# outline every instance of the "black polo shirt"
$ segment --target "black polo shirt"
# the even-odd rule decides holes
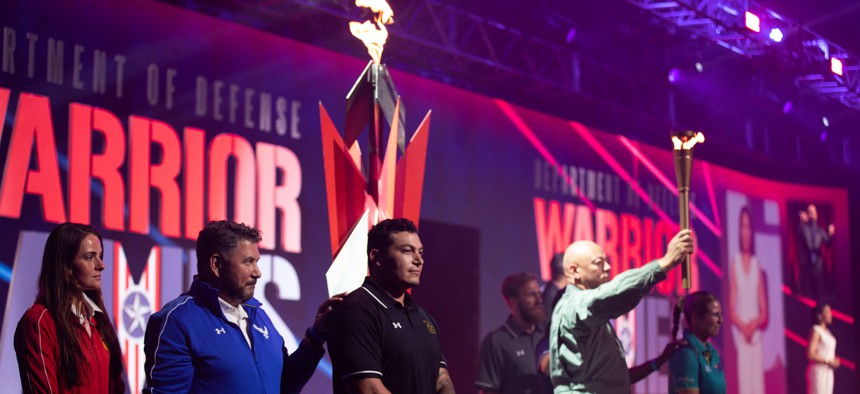
[[[335,394],[347,393],[345,382],[365,378],[379,378],[388,390],[396,394],[411,394],[434,393],[440,367],[446,367],[439,338],[438,327],[430,315],[416,305],[408,293],[404,297],[405,306],[396,301],[367,277],[362,286],[352,292],[332,311],[328,346],[333,367],[333,388]]]
[[[517,329],[510,315],[505,324],[487,335],[481,344],[479,372],[475,383],[479,389],[489,389],[503,393],[529,394],[538,392],[538,374],[536,364],[535,348],[540,339],[544,337],[544,330],[538,326],[532,334]]]

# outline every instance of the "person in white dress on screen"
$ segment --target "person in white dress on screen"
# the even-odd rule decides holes
[[[764,393],[764,381],[762,347],[762,330],[767,320],[768,312],[763,279],[759,263],[755,255],[751,219],[748,207],[743,207],[740,212],[739,225],[739,254],[732,259],[730,270],[730,309],[731,329],[737,356],[738,387],[737,394],[753,394]]]
[[[813,311],[813,326],[811,331],[808,349],[809,366],[807,373],[809,394],[832,394],[834,389],[834,370],[840,366],[840,361],[836,356],[836,340],[828,328],[832,321],[832,313],[829,304],[818,304]]]

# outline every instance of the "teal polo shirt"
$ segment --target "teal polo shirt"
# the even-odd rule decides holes
[[[726,394],[726,384],[723,367],[719,354],[709,341],[702,343],[690,330],[685,330],[684,338],[690,343],[679,348],[671,357],[669,363],[670,376],[669,381],[669,393],[673,394],[684,389],[698,389],[700,394]]]

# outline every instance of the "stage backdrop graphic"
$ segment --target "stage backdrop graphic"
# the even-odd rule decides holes
[[[292,350],[326,294],[325,273],[331,260],[318,105],[322,101],[338,126],[343,124],[345,95],[367,62],[156,2],[86,0],[75,2],[6,1],[0,7],[2,54],[0,73],[0,240],[0,299],[3,310],[0,374],[12,389],[18,382],[12,340],[15,324],[33,300],[45,237],[56,224],[68,220],[93,224],[105,235],[105,301],[122,339],[130,390],[138,392],[143,385],[142,333],[148,316],[187,288],[195,272],[194,240],[201,226],[210,219],[229,218],[263,229],[261,272],[256,292]],[[441,339],[458,392],[474,392],[479,339],[504,322],[508,311],[499,293],[504,276],[522,270],[548,280],[548,259],[576,239],[592,239],[603,245],[613,262],[613,275],[661,256],[677,227],[678,213],[670,144],[657,148],[394,70],[391,75],[405,102],[407,134],[414,130],[427,110],[433,109],[420,223],[427,255],[424,279],[413,295],[439,322]],[[838,232],[827,250],[832,305],[838,313],[833,326],[846,367],[837,371],[837,389],[851,391],[855,385],[847,191],[776,182],[696,161],[693,176],[693,225],[699,245],[694,260],[694,288],[718,293],[728,314],[730,258],[737,254],[738,210],[745,205],[751,209],[757,257],[766,281],[768,319],[762,335],[762,371],[767,386],[781,392],[802,386],[811,299],[798,293],[791,241],[799,205],[818,203],[822,225],[834,221]],[[631,364],[655,357],[669,339],[671,308],[681,291],[677,270],[616,326]],[[736,386],[737,367],[729,317],[714,343],[725,356],[730,387]],[[326,357],[305,392],[330,392],[331,368]],[[635,386],[636,393],[665,393],[666,376],[663,370]]]

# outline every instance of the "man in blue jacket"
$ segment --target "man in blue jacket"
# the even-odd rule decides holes
[[[237,223],[225,221],[209,222],[200,232],[197,242],[198,273],[189,290],[167,304],[159,312],[152,314],[146,328],[144,349],[146,357],[145,368],[147,383],[146,393],[179,392],[199,392],[298,393],[311,377],[324,352],[322,347],[327,330],[325,318],[333,305],[342,299],[342,294],[326,300],[319,308],[316,320],[295,352],[289,355],[283,341],[258,300],[253,297],[256,282],[261,276],[257,263],[260,257],[257,244],[262,240],[259,230]]]

